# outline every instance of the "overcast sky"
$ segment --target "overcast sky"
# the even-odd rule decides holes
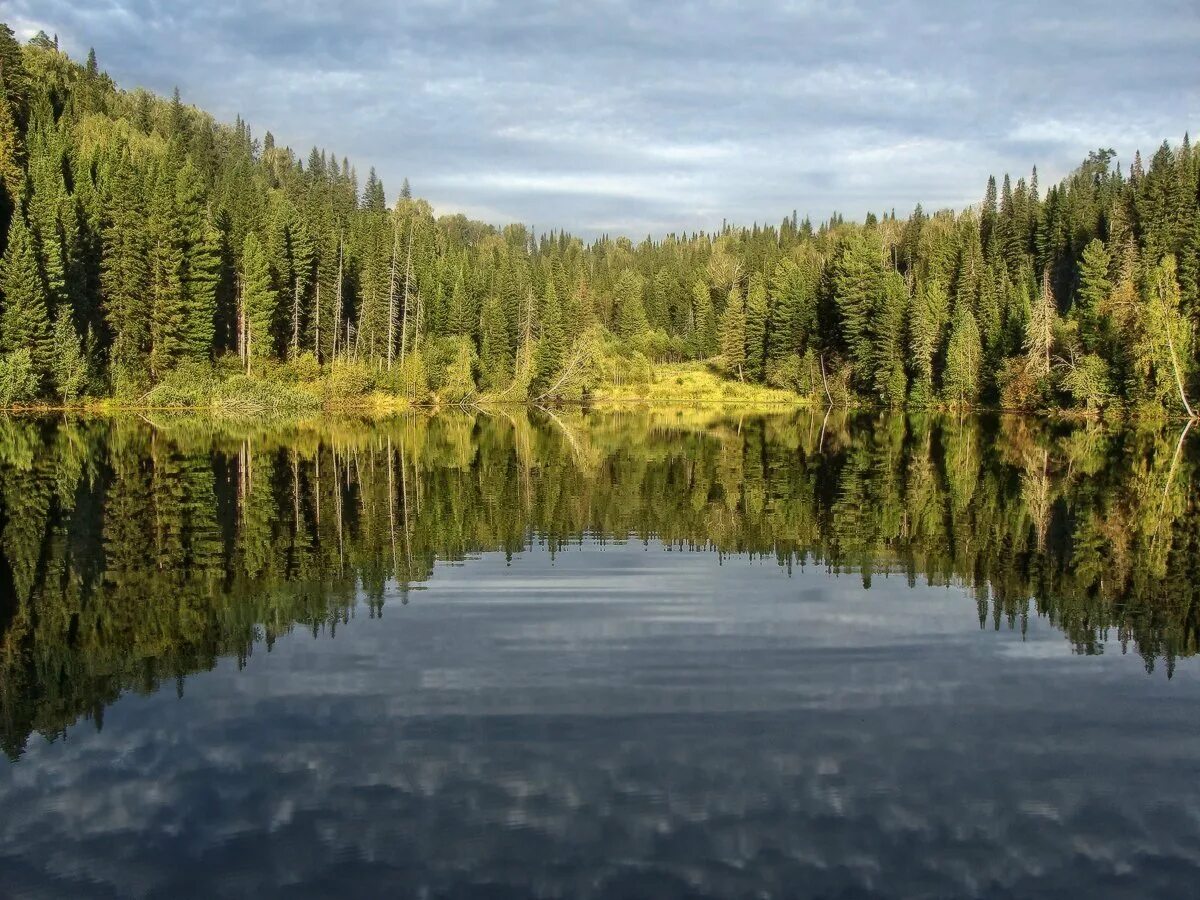
[[[819,220],[835,209],[858,220],[869,210],[955,207],[979,201],[988,173],[1025,173],[1037,163],[1043,184],[1066,173],[1092,148],[1111,145],[1124,160],[1200,125],[1200,7],[1198,0],[966,3],[796,0],[755,4],[605,0],[557,5],[483,0],[386,2],[382,0],[276,0],[255,4],[233,0],[0,0],[0,14],[24,39],[42,27],[80,59],[91,45],[119,85],[168,93],[178,84],[185,98],[227,121],[240,112],[260,137],[266,129],[304,155],[314,143],[351,157],[361,176],[374,163],[392,199],[404,177],[441,212],[461,211],[496,224],[514,220],[591,235],[606,232],[640,235],[779,219],[794,208]]]

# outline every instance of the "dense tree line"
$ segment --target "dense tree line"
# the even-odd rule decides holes
[[[104,707],[126,690],[151,690],[231,656],[241,660],[296,626],[333,633],[355,611],[382,615],[387,597],[419,598],[412,590],[434,575],[434,563],[484,551],[518,554],[535,546],[566,553],[583,538],[657,540],[679,549],[766,556],[790,568],[817,564],[863,580],[896,577],[972,588],[981,626],[1024,628],[1031,614],[1047,616],[1083,654],[1133,646],[1149,668],[1196,652],[1200,641],[1200,509],[1195,456],[1179,435],[1153,428],[1118,430],[1097,424],[1049,425],[1021,415],[989,420],[933,413],[801,412],[764,417],[648,411],[629,413],[502,407],[489,414],[415,415],[370,425],[325,420],[318,426],[277,428],[224,425],[210,418],[146,421],[0,419],[0,746],[15,755],[33,729],[52,736],[82,714],[101,720]]]
[[[85,64],[74,63],[44,34],[21,47],[5,27],[0,32],[0,239],[5,247],[0,268],[0,401],[113,394],[135,399],[182,368],[213,365],[265,377],[316,378],[336,373],[358,389],[459,400],[482,392],[512,400],[578,396],[609,372],[692,358],[711,360],[731,377],[789,388],[823,403],[996,404],[1011,408],[1114,407],[1190,414],[1198,386],[1196,324],[1200,316],[1200,151],[1163,144],[1146,163],[1138,155],[1124,173],[1110,150],[1097,150],[1066,179],[1042,192],[1035,169],[1028,178],[988,180],[983,202],[965,211],[889,213],[852,225],[836,214],[818,226],[793,214],[779,224],[633,241],[609,237],[586,243],[562,231],[536,236],[520,224],[498,229],[458,216],[438,216],[405,185],[392,204],[373,168],[362,183],[348,160],[314,148],[304,159],[238,121],[229,127],[181,101],[116,88],[90,54]]]

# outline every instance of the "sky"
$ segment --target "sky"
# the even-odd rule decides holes
[[[240,113],[260,136],[267,130],[304,157],[314,144],[351,157],[361,179],[374,164],[392,199],[404,178],[440,212],[460,212],[496,224],[514,221],[591,236],[605,233],[641,236],[779,220],[795,209],[819,222],[836,209],[849,220],[894,209],[904,216],[919,202],[928,210],[979,202],[989,174],[1026,174],[1037,164],[1042,185],[1062,177],[1096,147],[1112,147],[1124,161],[1200,126],[1200,8],[1196,0],[971,3],[958,0],[784,0],[752,3],[613,0],[558,4],[497,0],[299,0],[171,2],[167,0],[0,0],[0,16],[24,39],[43,28],[79,59],[94,46],[101,66],[124,88],[142,86],[167,95],[177,85],[185,99],[228,121]]]

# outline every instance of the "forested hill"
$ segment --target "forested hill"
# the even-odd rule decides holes
[[[437,216],[405,186],[391,204],[372,168],[361,185],[349,161],[315,148],[304,157],[253,133],[240,119],[230,127],[174,98],[118,89],[90,55],[81,66],[41,34],[22,47],[5,25],[0,32],[0,239],[5,247],[0,268],[0,405],[114,395],[128,402],[195,401],[199,384],[323,385],[312,397],[381,391],[410,398],[462,400],[481,394],[512,400],[580,397],[612,377],[651,379],[657,364],[706,359],[729,377],[791,389],[822,403],[984,404],[1033,409],[1066,407],[1188,413],[1200,391],[1195,326],[1200,314],[1200,152],[1166,143],[1122,172],[1110,150],[1093,151],[1069,178],[1042,191],[1036,177],[988,179],[981,205],[970,210],[868,215],[864,223],[799,221],[645,240],[606,238],[586,244],[563,231],[537,237],[518,224],[499,229],[458,216]]]

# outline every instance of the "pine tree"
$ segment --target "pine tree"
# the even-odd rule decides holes
[[[980,335],[974,315],[967,305],[963,304],[957,307],[952,325],[946,357],[946,367],[944,377],[944,388],[947,399],[960,405],[971,405],[977,400],[982,360],[982,345]]]
[[[1051,352],[1053,348],[1054,332],[1058,319],[1056,303],[1051,286],[1048,269],[1043,276],[1042,287],[1032,307],[1026,328],[1024,347],[1026,354],[1027,370],[1036,379],[1047,379],[1051,373]]]
[[[184,283],[184,237],[180,221],[175,209],[175,186],[174,173],[164,168],[160,171],[152,203],[148,230],[151,242],[149,258],[150,314],[148,363],[151,377],[159,378],[172,367],[186,347],[186,301]]]
[[[21,141],[9,102],[4,96],[0,95],[0,237],[7,232],[8,224],[14,212],[19,206],[23,192],[24,176],[21,161]]]
[[[88,364],[82,343],[73,323],[69,308],[64,304],[57,311],[51,338],[52,355],[51,360],[51,370],[55,391],[65,404],[73,404],[80,398],[87,384],[88,372]]]
[[[635,342],[644,337],[649,325],[643,303],[644,280],[634,270],[626,269],[621,275],[615,287],[616,320],[614,324],[616,333],[626,340]]]
[[[446,325],[447,332],[456,335],[472,335],[472,316],[466,284],[460,267],[458,274],[452,287]]]
[[[0,262],[0,291],[3,295],[3,311],[0,315],[0,351],[8,353],[19,350],[28,351],[34,372],[40,383],[50,373],[52,346],[50,325],[47,314],[47,291],[39,270],[30,233],[22,216],[18,215],[13,218],[10,228],[8,245]]]
[[[852,232],[843,242],[833,262],[832,281],[834,303],[839,314],[841,335],[854,366],[856,380],[862,385],[872,384],[872,363],[874,355],[873,326],[872,316],[877,300],[883,293],[884,268],[882,248],[877,230]]]
[[[755,272],[750,278],[745,305],[745,373],[751,380],[761,381],[764,375],[767,352],[767,294],[765,281],[761,273]]]
[[[63,154],[60,135],[52,123],[40,122],[33,128],[29,143],[29,195],[27,210],[29,228],[51,308],[68,300],[67,280],[68,262],[64,243],[63,220],[71,211],[63,176]]]
[[[949,300],[944,286],[941,281],[935,278],[919,286],[914,300],[910,331],[910,342],[914,378],[912,389],[913,400],[918,403],[927,403],[933,400],[935,392],[935,358],[941,346],[942,336],[949,310]]]
[[[110,356],[114,380],[120,384],[138,384],[144,365],[144,355],[149,332],[144,304],[149,291],[148,283],[146,218],[138,182],[128,157],[122,153],[108,179],[106,206],[108,222],[103,234],[102,299],[107,324],[112,336]]]
[[[708,283],[702,279],[697,279],[693,285],[692,298],[692,318],[691,341],[693,355],[699,358],[707,358],[717,350],[716,331],[716,316]]]
[[[489,292],[482,305],[479,328],[480,340],[479,359],[487,386],[493,389],[498,389],[504,384],[511,372],[508,344],[508,328],[502,302],[495,294]]]
[[[1103,243],[1095,238],[1084,249],[1079,266],[1079,286],[1076,296],[1076,302],[1072,310],[1073,317],[1079,324],[1081,338],[1084,348],[1090,351],[1097,347],[1101,339],[1098,320],[1099,313],[1112,289],[1109,274],[1111,258]]]
[[[554,377],[561,367],[566,350],[566,341],[562,328],[559,306],[552,281],[548,281],[541,309],[540,330],[534,362],[535,373],[530,389],[532,397],[536,399],[539,393],[551,387]]]
[[[877,304],[874,329],[875,338],[874,387],[882,401],[891,406],[901,405],[906,398],[907,381],[904,375],[904,362],[906,355],[906,322],[908,315],[908,288],[903,276],[893,270],[885,276],[882,293]]]
[[[744,303],[736,283],[731,289],[723,312],[721,316],[719,337],[721,354],[724,366],[729,373],[736,374],[739,380],[743,380],[746,360],[746,317]]]
[[[266,358],[274,353],[274,340],[272,329],[278,310],[278,296],[272,284],[270,268],[264,249],[256,234],[251,232],[246,237],[243,249],[240,280],[244,325],[243,351],[251,358]]]

